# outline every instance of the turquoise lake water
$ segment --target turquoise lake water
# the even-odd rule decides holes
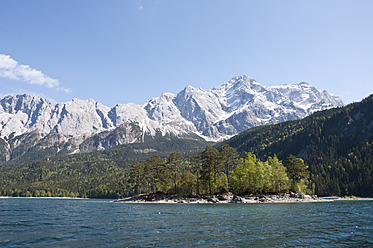
[[[0,247],[192,247],[196,246],[203,247],[373,247],[373,201],[349,201],[324,203],[250,204],[152,204],[114,203],[107,200],[83,199],[0,198]]]

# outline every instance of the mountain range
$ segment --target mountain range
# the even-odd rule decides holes
[[[278,86],[264,86],[244,75],[235,78],[221,85],[208,90],[190,86],[186,87],[176,95],[172,93],[164,93],[144,104],[119,104],[111,108],[93,100],[84,100],[74,99],[70,102],[54,104],[47,100],[39,97],[27,95],[6,96],[0,100],[0,148],[3,160],[9,160],[23,155],[31,150],[36,153],[43,151],[54,154],[61,153],[69,154],[84,151],[101,150],[118,145],[132,143],[144,142],[146,138],[158,135],[209,141],[222,141],[252,127],[279,123],[290,120],[301,119],[315,112],[344,105],[340,98],[319,90],[307,83],[276,85]]]
[[[215,143],[158,135],[154,137],[145,137],[145,142],[122,145],[99,151],[69,155],[31,161],[31,159],[15,160],[0,164],[0,195],[11,196],[33,196],[108,197],[112,198],[127,196],[133,194],[134,184],[127,178],[130,172],[136,172],[140,168],[156,168],[146,162],[157,157],[166,162],[168,157],[175,152],[182,155],[185,175],[190,175],[190,167],[208,145],[219,149],[226,144],[237,149],[241,157],[247,156],[249,151],[262,161],[267,161],[269,156],[276,157],[284,163],[290,154],[302,158],[310,173],[310,185],[318,196],[343,195],[373,196],[373,95],[362,101],[345,106],[317,112],[303,119],[284,122],[274,125],[269,125],[251,128],[223,142]],[[180,181],[186,178],[180,175]],[[38,151],[39,155],[45,151]]]

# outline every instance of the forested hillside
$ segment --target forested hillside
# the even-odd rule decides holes
[[[109,197],[114,198],[126,195],[128,191],[126,174],[128,168],[137,162],[144,162],[150,157],[156,155],[165,160],[170,152],[178,152],[184,157],[188,157],[190,153],[203,150],[206,145],[211,144],[202,140],[198,141],[186,138],[166,137],[160,137],[150,138],[144,143],[138,143],[119,146],[102,151],[89,153],[83,153],[62,157],[56,157],[46,158],[42,160],[20,162],[12,161],[9,163],[0,165],[0,195],[17,196],[59,196],[82,197]]]
[[[271,126],[263,126],[250,129],[232,138],[224,143],[236,148],[241,155],[247,152],[255,153],[261,160],[269,156],[277,155],[279,159],[284,160],[290,154],[303,158],[311,173],[311,178],[316,187],[316,195],[348,195],[373,196],[373,94],[361,102],[351,104],[345,107],[318,112],[304,119],[286,122]]]
[[[230,192],[243,195],[250,194],[277,194],[291,192],[308,193],[312,194],[314,190],[313,184],[309,180],[309,173],[303,160],[289,155],[285,165],[275,157],[268,157],[266,161],[261,161],[249,152],[244,158],[239,159],[238,154],[234,148],[224,145],[219,150],[207,145],[203,152],[185,153],[171,152],[166,159],[154,154],[142,162],[137,161],[131,166],[127,167],[121,164],[121,153],[101,153],[83,154],[45,161],[35,161],[11,167],[3,167],[0,176],[1,181],[0,188],[0,195],[10,196],[41,197],[92,197],[99,198],[103,197],[118,198],[145,193],[148,194],[159,193],[189,196],[220,194]],[[116,160],[110,159],[119,154]]]

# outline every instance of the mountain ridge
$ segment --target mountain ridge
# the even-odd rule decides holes
[[[89,149],[105,149],[114,145],[138,142],[143,142],[146,135],[153,136],[160,132],[163,136],[170,135],[200,137],[208,141],[220,141],[231,137],[249,128],[261,125],[273,124],[288,120],[299,119],[317,111],[344,105],[339,97],[332,96],[328,92],[318,90],[308,83],[290,84],[275,86],[262,86],[255,80],[244,75],[236,77],[225,83],[208,90],[197,87],[187,86],[177,94],[169,93],[164,93],[159,97],[155,97],[143,104],[126,103],[110,108],[91,99],[87,100],[74,99],[69,102],[54,104],[45,99],[29,95],[6,96],[0,100],[0,136],[8,146],[9,153],[13,153],[11,147],[18,147],[11,139],[37,130],[40,142],[49,135],[54,137],[47,142],[49,147],[57,145],[58,150],[67,149],[71,152],[79,152],[84,141],[95,136],[97,142],[85,142],[93,145]],[[105,141],[107,132],[111,132],[111,142]],[[127,126],[127,131],[114,131]],[[100,133],[106,133],[101,135],[102,139],[98,138]],[[35,147],[34,141],[31,145]]]

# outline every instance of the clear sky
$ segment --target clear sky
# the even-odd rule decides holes
[[[373,1],[353,0],[272,1],[242,0],[119,0],[66,0],[62,1],[38,0],[1,0],[0,5],[0,95],[29,93],[50,99],[55,102],[66,102],[74,98],[93,99],[111,107],[119,103],[132,102],[142,104],[164,92],[179,93],[187,84],[209,89],[225,82],[236,76],[245,74],[266,86],[278,84],[308,82],[320,89],[341,97],[345,103],[359,101],[373,93]]]

